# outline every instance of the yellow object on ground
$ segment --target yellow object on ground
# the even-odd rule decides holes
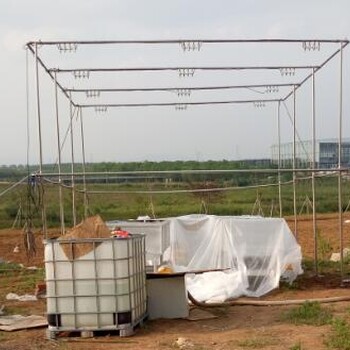
[[[158,269],[158,273],[172,273],[174,272],[172,268],[168,266],[160,266]]]

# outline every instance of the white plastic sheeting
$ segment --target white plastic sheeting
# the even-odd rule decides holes
[[[190,292],[197,300],[202,301],[212,300],[221,301],[243,295],[254,297],[258,297],[267,293],[278,286],[280,279],[284,278],[290,282],[303,272],[301,266],[301,250],[284,219],[255,217],[221,217],[209,215],[190,215],[170,219],[170,247],[167,255],[170,262],[175,271],[190,271],[224,269],[224,271],[211,272],[197,275],[187,274],[187,287]]]

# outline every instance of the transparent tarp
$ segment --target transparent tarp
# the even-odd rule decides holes
[[[284,219],[246,216],[239,217],[202,215],[190,215],[170,219],[170,247],[163,258],[167,258],[175,271],[222,270],[199,274],[188,274],[186,283],[189,291],[197,300],[202,301],[214,300],[221,301],[243,295],[254,297],[258,297],[267,293],[278,286],[281,278],[291,282],[302,272],[301,263],[301,250]]]

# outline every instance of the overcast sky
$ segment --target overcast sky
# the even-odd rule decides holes
[[[24,46],[27,41],[37,40],[150,39],[181,39],[185,38],[246,39],[252,38],[341,39],[350,38],[350,0],[296,0],[292,1],[270,0],[182,0],[178,1],[150,0],[69,0],[1,0],[0,21],[0,105],[1,109],[0,148],[0,164],[25,164],[27,151],[26,92],[26,55]],[[86,122],[86,152],[88,161],[172,160],[181,159],[235,159],[268,157],[271,144],[276,143],[275,116],[276,107],[268,105],[260,115],[250,106],[229,106],[194,107],[184,111],[176,111],[165,108],[155,108],[115,111],[108,111],[104,117],[90,111],[83,115]],[[324,76],[320,75],[317,89],[319,118],[317,128],[318,137],[332,138],[337,136],[337,81],[339,74],[336,61]],[[53,94],[51,90],[42,95],[43,118],[47,118],[43,125],[44,143],[44,162],[53,162],[57,158],[53,112]],[[166,65],[172,62],[171,52],[157,50],[151,53],[145,49],[129,55],[123,53],[115,66],[124,66],[131,60],[136,67],[154,63]],[[30,120],[29,161],[35,164],[38,160],[38,154],[34,91],[30,82]],[[346,97],[350,92],[350,56],[346,47],[344,54],[344,137],[350,137],[349,108]],[[298,130],[304,140],[310,138],[310,109],[309,96],[307,90],[304,97],[300,97]],[[229,65],[221,55],[214,57],[214,51],[203,46],[201,53],[193,53],[188,62],[210,62]],[[230,83],[225,75],[221,80],[208,76],[207,80],[192,80],[191,85]],[[290,123],[284,110],[285,125],[283,131],[283,141],[291,141]],[[129,87],[138,83],[137,77],[123,77],[118,86]],[[202,94],[197,100],[229,99],[229,95],[214,95]],[[166,86],[169,81],[175,85],[174,81],[160,80],[153,83]],[[150,87],[153,81],[148,78],[147,83]],[[283,62],[283,51],[278,58]],[[62,114],[66,113],[61,101]],[[66,125],[62,121],[62,134]],[[110,82],[106,78],[103,87]],[[28,61],[33,66],[31,56]],[[140,80],[145,85],[146,78]],[[162,101],[171,100],[167,96]]]

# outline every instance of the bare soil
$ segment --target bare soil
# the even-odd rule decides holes
[[[32,350],[41,349],[95,349],[99,350],[106,349],[202,349],[276,349],[328,349],[324,342],[331,331],[331,325],[319,326],[293,325],[283,320],[283,314],[294,306],[285,306],[264,307],[248,306],[229,306],[209,309],[208,311],[218,317],[214,319],[207,319],[192,321],[182,319],[147,321],[143,327],[136,329],[136,334],[128,338],[122,338],[113,334],[96,336],[91,339],[75,337],[59,337],[57,341],[46,340],[45,329],[24,330],[10,333],[0,332],[0,350],[28,349]],[[336,268],[331,271],[324,271],[323,276],[315,276],[312,271],[308,271],[295,282],[294,286],[282,285],[278,289],[259,299],[261,300],[283,300],[306,299],[341,296],[350,296],[350,290],[345,287],[340,287],[340,275]],[[21,263],[27,266],[43,267],[43,247],[41,234],[36,232],[36,255],[28,260],[24,251],[22,234],[20,230],[0,229],[0,256],[3,260]],[[34,314],[45,315],[45,299],[32,302],[6,301],[5,297],[8,292],[17,290],[17,283],[22,276],[14,274],[7,277],[0,275],[0,305],[4,305],[8,313]],[[322,244],[328,247],[323,254],[329,256],[333,252],[339,251],[338,214],[318,215],[318,229],[322,238]],[[312,217],[304,216],[298,219],[298,237],[304,257],[312,259],[314,244],[312,222]],[[350,321],[350,301],[327,304],[335,317],[341,317]],[[350,247],[350,224],[344,223],[344,247]],[[175,342],[179,338],[186,338],[184,344],[180,346]],[[294,222],[293,218],[287,218],[287,221],[293,231]],[[49,236],[59,236],[59,230],[51,230]],[[350,215],[344,214],[343,221],[350,220]],[[19,253],[14,253],[15,246],[19,246]],[[26,293],[34,293],[34,290],[27,290]]]

